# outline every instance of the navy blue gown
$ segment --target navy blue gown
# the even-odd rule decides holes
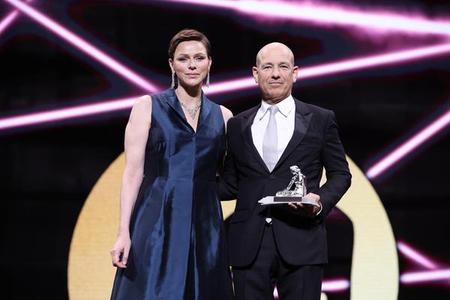
[[[232,299],[231,281],[225,248],[221,207],[216,192],[216,171],[223,158],[225,146],[225,125],[220,107],[202,95],[200,114],[196,133],[188,123],[173,88],[152,96],[152,121],[146,148],[144,171],[144,177],[134,209],[130,226],[131,238],[132,242],[127,269],[117,269],[111,299],[141,300],[146,299],[180,300],[185,299]]]

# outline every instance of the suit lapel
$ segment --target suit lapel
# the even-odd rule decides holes
[[[287,146],[282,154],[275,167],[274,170],[276,170],[297,147],[300,143],[304,137],[308,129],[311,120],[312,114],[304,103],[294,98],[296,107],[295,112],[295,125],[293,135]]]
[[[251,129],[251,126],[256,115],[260,107],[260,105],[250,109],[250,110],[246,116],[244,116],[243,121],[242,131],[241,133],[243,137],[244,142],[249,150],[250,154],[250,157],[255,157],[256,160],[259,164],[266,172],[270,173],[266,165],[255,146],[253,141]]]

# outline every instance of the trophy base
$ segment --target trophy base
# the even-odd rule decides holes
[[[302,202],[303,197],[297,196],[274,196],[273,202]]]
[[[318,204],[313,200],[307,197],[289,196],[267,196],[257,201],[262,205],[270,205],[285,204],[293,202],[298,203],[300,203],[306,205],[311,205],[319,207],[321,206]]]

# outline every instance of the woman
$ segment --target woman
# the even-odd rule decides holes
[[[179,32],[172,38],[169,48],[169,64],[172,71],[172,88],[160,93],[138,99],[132,109],[125,133],[125,150],[126,164],[122,181],[120,222],[117,240],[111,251],[113,264],[118,267],[111,299],[232,299],[231,283],[224,245],[221,207],[216,195],[215,179],[217,168],[223,157],[225,144],[225,124],[232,114],[229,110],[210,101],[202,92],[202,83],[209,80],[209,72],[211,65],[210,44],[207,38],[198,31],[186,29]]]

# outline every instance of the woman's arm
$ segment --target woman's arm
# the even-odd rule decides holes
[[[229,119],[233,117],[233,113],[227,108],[221,105],[220,106],[222,113],[225,125],[225,128],[227,128],[227,123]]]
[[[236,176],[235,175],[234,161],[230,152],[228,142],[226,148],[227,146],[226,154],[224,158],[223,165],[220,171],[219,177],[217,178],[218,192],[219,199],[222,201],[229,200],[235,200],[237,193],[237,186],[235,180]],[[228,122],[233,116],[232,112],[228,109],[220,105],[222,112],[226,130],[228,127]],[[227,142],[228,140],[228,132],[227,134]]]
[[[145,150],[151,123],[151,96],[143,96],[137,100],[133,106],[125,132],[125,140],[124,144],[125,152],[125,167],[122,179],[122,183],[120,197],[120,216],[118,234],[116,242],[111,251],[113,265],[123,268],[127,267],[126,266],[131,243],[129,229],[130,220],[134,205],[142,182],[144,171]]]

